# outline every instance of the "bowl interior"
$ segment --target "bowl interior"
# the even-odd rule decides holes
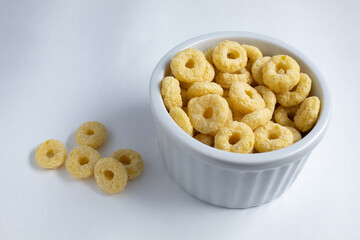
[[[269,163],[285,159],[292,155],[299,155],[303,151],[307,149],[312,149],[317,144],[327,127],[330,116],[330,98],[328,89],[325,80],[320,72],[311,60],[294,48],[285,43],[273,38],[258,34],[243,32],[218,32],[197,37],[189,40],[177,46],[171,50],[160,60],[153,73],[150,85],[150,99],[154,115],[159,122],[169,133],[174,135],[174,139],[180,143],[186,145],[189,149],[206,155],[213,160],[235,164],[248,164],[252,165]],[[266,153],[248,154],[240,154],[227,152],[213,148],[199,142],[188,135],[172,120],[163,103],[160,92],[160,87],[163,77],[171,75],[169,64],[173,56],[178,52],[187,48],[194,48],[203,51],[215,46],[223,40],[229,40],[236,41],[242,44],[254,45],[260,49],[264,56],[272,56],[278,54],[285,54],[290,56],[296,60],[300,66],[301,72],[306,73],[312,78],[312,88],[310,95],[318,96],[321,101],[321,108],[319,118],[313,129],[300,141],[286,148],[271,152]]]

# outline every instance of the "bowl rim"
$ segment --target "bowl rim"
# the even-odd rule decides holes
[[[328,127],[331,116],[331,106],[332,102],[329,90],[324,77],[316,65],[307,57],[297,49],[282,41],[265,35],[251,32],[239,31],[225,31],[210,33],[198,36],[185,41],[179,44],[166,53],[160,60],[156,66],[151,76],[149,89],[150,103],[153,115],[157,122],[179,143],[194,151],[206,156],[210,160],[223,164],[239,165],[252,167],[267,164],[276,164],[303,154],[312,150],[319,142],[325,133]],[[240,37],[265,42],[284,48],[292,54],[306,63],[316,77],[323,97],[321,105],[321,113],[316,124],[310,132],[300,141],[282,149],[270,152],[251,154],[244,154],[228,152],[208,146],[198,141],[183,131],[171,118],[163,103],[160,91],[160,84],[165,74],[165,70],[173,56],[178,52],[193,45],[216,39],[229,39]]]

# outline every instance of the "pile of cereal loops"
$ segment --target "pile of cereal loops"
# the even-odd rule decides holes
[[[311,90],[312,80],[306,73],[301,73],[299,65],[294,59],[286,55],[264,56],[257,47],[239,43],[234,41],[223,41],[215,47],[209,49],[204,53],[198,50],[189,48],[177,53],[170,62],[170,66],[173,76],[167,76],[162,80],[161,93],[165,106],[173,120],[188,134],[204,144],[226,151],[238,153],[253,153],[274,151],[288,146],[300,140],[314,125],[317,121],[320,109],[320,99],[315,96],[308,97]]]
[[[144,167],[144,163],[140,154],[130,149],[120,149],[112,153],[110,157],[102,158],[96,148],[100,147],[105,141],[108,134],[104,125],[95,121],[83,123],[78,129],[75,134],[75,139],[77,143],[81,145],[71,150],[66,158],[66,150],[64,146],[60,141],[52,139],[47,140],[39,145],[35,153],[35,159],[40,166],[49,169],[54,169],[60,167],[65,161],[65,166],[68,172],[74,177],[80,179],[88,178],[94,175],[97,183],[100,188],[107,193],[112,194],[117,193],[124,190],[128,180],[135,179],[141,174]]]

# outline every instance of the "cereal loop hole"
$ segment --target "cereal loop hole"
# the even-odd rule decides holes
[[[230,59],[235,59],[239,58],[240,54],[238,51],[231,50],[227,53],[227,57]]]
[[[131,162],[131,160],[128,156],[124,155],[122,156],[121,156],[119,160],[122,164],[127,165],[129,165]]]
[[[212,117],[213,115],[213,109],[211,108],[206,108],[204,114],[203,113],[204,118],[208,119]]]
[[[232,146],[233,145],[240,141],[241,138],[240,137],[238,134],[234,134],[229,138],[229,142]]]
[[[91,129],[89,129],[86,131],[86,135],[93,135],[94,133],[95,132]]]
[[[254,99],[254,92],[250,90],[245,90],[245,93],[252,99]]]
[[[114,176],[114,173],[112,171],[108,170],[107,169],[104,173],[105,178],[109,180],[112,180]]]
[[[276,71],[278,74],[282,74],[286,73],[287,67],[283,62],[280,62],[276,67]]]
[[[89,159],[85,156],[84,156],[80,158],[79,159],[79,163],[80,165],[84,165],[88,163],[89,163]]]
[[[53,150],[49,150],[46,154],[47,157],[50,158],[54,157],[55,154],[54,154]]]
[[[275,132],[271,131],[269,134],[269,137],[267,137],[271,140],[274,140],[279,138],[279,134]]]
[[[193,59],[189,59],[185,65],[187,68],[192,69],[194,66],[194,60]]]

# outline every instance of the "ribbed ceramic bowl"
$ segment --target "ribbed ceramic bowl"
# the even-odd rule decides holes
[[[150,102],[157,129],[161,155],[170,175],[177,183],[181,187],[190,194],[204,201],[215,205],[232,208],[246,208],[260,205],[270,201],[279,196],[289,188],[296,178],[313,150],[323,137],[327,129],[331,114],[331,100],[326,81],[318,69],[309,59],[296,49],[274,38],[258,34],[246,32],[216,32],[193,38],[180,44],[171,50],[162,58],[153,71],[150,84]],[[278,54],[287,54],[294,58],[299,64],[302,72],[306,73],[312,78],[313,82],[311,95],[317,95],[321,101],[321,108],[319,118],[313,129],[300,141],[288,147],[273,152],[252,154],[240,154],[222,151],[205,145],[186,134],[171,118],[164,105],[160,91],[161,80],[170,74],[169,62],[176,53],[187,48],[194,48],[204,51],[216,45],[223,40],[231,40],[246,44],[257,46],[266,57]]]

